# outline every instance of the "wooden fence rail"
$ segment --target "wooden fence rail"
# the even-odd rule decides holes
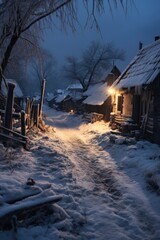
[[[14,92],[15,84],[11,83],[8,83],[8,90],[7,99],[6,103],[5,110],[0,110],[0,140],[4,142],[11,143],[15,143],[21,144],[26,147],[27,142],[26,131],[33,127],[36,126],[38,129],[40,120],[42,117],[42,107],[44,99],[45,81],[44,79],[42,82],[40,103],[38,102],[33,99],[27,98],[26,101],[26,107],[25,112],[23,109],[21,112],[15,113],[13,108],[14,104]],[[19,124],[21,128],[21,132],[17,132],[19,131],[14,126],[15,119],[19,119]]]

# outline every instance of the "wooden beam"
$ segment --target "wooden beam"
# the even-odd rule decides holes
[[[39,116],[42,117],[42,109],[44,98],[45,87],[46,81],[47,80],[43,79],[41,89],[41,96],[39,108]]]
[[[11,133],[16,136],[22,138],[23,140],[27,140],[28,138],[25,136],[21,135],[21,134],[14,131],[10,129],[5,128],[5,127],[0,125],[0,129],[5,130],[5,132]]]
[[[18,220],[21,219],[25,219],[27,211],[29,214],[29,212],[31,213],[36,210],[37,210],[41,207],[43,207],[46,205],[55,203],[61,200],[62,199],[62,195],[50,196],[38,196],[41,194],[39,194],[34,197],[29,198],[27,199],[23,202],[19,202],[16,204],[11,204],[2,205],[0,208],[0,228],[3,229],[4,229],[5,226],[9,224],[13,216],[16,216]]]
[[[12,116],[15,118],[20,118],[21,114],[17,112],[12,112]],[[5,110],[0,109],[0,115],[4,116],[5,112]]]
[[[4,138],[12,140],[20,143],[24,145],[26,144],[26,141],[24,140],[22,140],[13,136],[5,134],[6,133],[0,133],[0,139],[3,140],[5,139]],[[2,137],[3,139],[1,139]]]
[[[26,136],[26,121],[25,112],[23,111],[21,111],[21,133],[23,137]]]
[[[8,89],[7,100],[5,109],[4,122],[4,126],[9,129],[12,129],[13,125],[12,124],[12,114],[13,110],[14,98],[14,92],[15,84],[10,82],[8,84]]]

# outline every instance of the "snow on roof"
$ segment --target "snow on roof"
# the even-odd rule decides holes
[[[116,88],[120,89],[121,88],[127,88],[135,86],[146,85],[147,85],[154,81],[157,76],[160,72],[160,40],[158,40],[153,43],[147,46],[140,50],[139,51],[138,53],[120,76],[113,85],[117,87]]]
[[[69,91],[65,91],[64,93],[58,95],[56,99],[54,100],[58,103],[59,103],[63,101],[69,94]]]
[[[110,95],[108,91],[107,92],[108,85],[107,87],[107,83],[100,83],[96,84],[92,86],[90,86],[88,90],[82,95],[87,96],[88,96],[83,102],[83,103],[91,105],[102,105],[104,102],[109,96]]]
[[[81,84],[80,83],[74,83],[76,84],[71,84],[67,87],[67,91],[68,90],[78,89],[83,90],[83,88]]]
[[[55,95],[52,93],[47,93],[47,99],[46,97],[47,101],[51,101],[54,97],[55,99]]]
[[[6,79],[6,82],[9,83],[10,82],[15,84],[14,95],[16,97],[23,97],[23,94],[21,89],[19,85],[15,79]],[[5,96],[7,95],[7,89],[4,83],[4,81],[2,81],[2,91]]]
[[[81,84],[77,83],[78,84],[70,84],[65,91],[64,89],[62,93],[61,91],[61,94],[58,95],[55,101],[58,103],[62,102],[67,96],[70,98],[72,98],[74,100],[80,100],[82,97],[82,93],[81,94],[79,90],[81,90],[81,93],[83,89],[83,88]]]

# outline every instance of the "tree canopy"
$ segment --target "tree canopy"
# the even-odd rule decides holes
[[[113,64],[114,60],[123,60],[124,58],[124,52],[121,50],[115,48],[113,44],[113,43],[102,44],[99,42],[92,42],[88,48],[84,51],[79,61],[76,57],[68,57],[66,63],[67,63],[65,67],[64,68],[66,75],[68,79],[80,82],[82,86],[84,91],[87,90],[90,84],[97,81],[100,78],[104,71],[106,72]]]
[[[42,32],[43,32],[44,26],[48,25],[49,21],[53,21],[52,15],[54,15],[60,22],[63,26],[69,26],[74,28],[74,24],[77,20],[77,1],[75,0],[27,0],[1,0],[0,3],[0,62],[1,74],[3,74],[10,59],[13,50],[18,42],[22,40],[31,44],[38,41]],[[83,0],[83,5],[87,12],[89,16],[93,17],[95,23],[97,23],[96,20],[95,13],[104,11],[104,0]],[[109,7],[112,9],[113,6],[117,7],[117,4],[120,3],[123,8],[127,5],[127,0],[113,0],[112,3],[108,0]],[[0,84],[1,87],[1,81]]]

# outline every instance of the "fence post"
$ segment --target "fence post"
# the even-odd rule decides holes
[[[47,80],[43,79],[41,89],[41,96],[39,108],[39,113],[40,119],[42,116],[42,109],[44,98],[45,85],[46,81]]]
[[[39,124],[39,104],[37,104],[35,110],[35,122],[37,128]]]
[[[30,110],[31,112],[30,105],[30,100],[28,97],[26,100],[26,112],[27,116],[26,123],[27,127],[30,128]]]
[[[21,134],[24,136],[26,136],[26,124],[25,119],[26,121],[25,116],[25,112],[23,111],[21,111]]]
[[[4,122],[4,126],[7,128],[12,130],[12,115],[14,100],[14,91],[15,85],[14,83],[10,83],[9,81],[8,86],[8,90],[7,99],[5,111]]]

